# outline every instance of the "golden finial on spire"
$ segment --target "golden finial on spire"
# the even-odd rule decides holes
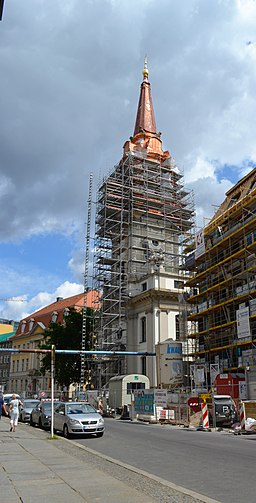
[[[149,74],[148,70],[147,61],[147,56],[145,56],[144,61],[144,66],[142,74],[143,74],[144,80],[147,80],[148,78],[148,74]]]

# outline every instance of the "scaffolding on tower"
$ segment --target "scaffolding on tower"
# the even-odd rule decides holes
[[[172,158],[149,160],[141,148],[137,153],[128,153],[99,186],[97,199],[94,262],[95,289],[101,292],[102,303],[98,325],[98,339],[100,347],[125,351],[127,344],[127,315],[132,298],[136,295],[139,281],[149,275],[161,270],[173,277],[180,279],[180,288],[183,292],[186,271],[181,266],[183,262],[183,236],[189,236],[193,227],[194,205],[192,192],[185,189],[183,185],[183,176]],[[101,384],[106,383],[114,375],[126,373],[126,360],[121,358],[102,361]]]

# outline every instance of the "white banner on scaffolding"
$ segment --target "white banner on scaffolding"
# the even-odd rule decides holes
[[[244,307],[242,308],[241,308],[236,311],[237,331],[237,337],[240,338],[246,338],[250,337],[250,330],[249,311],[249,307]]]
[[[204,229],[202,228],[197,232],[195,234],[195,256],[196,260],[197,258],[205,253],[205,248],[204,233]]]
[[[205,382],[205,365],[191,365],[190,367],[191,377],[194,382],[196,386],[201,385]]]
[[[220,372],[219,364],[210,364],[210,372],[211,386],[215,385],[214,384],[214,382],[217,376]]]

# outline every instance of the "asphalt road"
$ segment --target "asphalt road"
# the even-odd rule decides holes
[[[102,439],[84,438],[77,438],[76,441],[106,455],[150,473],[181,486],[212,498],[224,503],[253,503],[256,499],[255,473],[256,449],[256,435],[246,435],[236,436],[227,432],[210,432],[190,431],[186,429],[164,425],[165,426],[110,419],[106,419],[106,431]]]

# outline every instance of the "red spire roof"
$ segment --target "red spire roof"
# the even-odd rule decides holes
[[[148,80],[148,74],[147,61],[146,57],[144,62],[143,77],[143,83],[142,81],[138,107],[136,120],[134,132],[134,136],[142,130],[152,133],[156,133],[156,125],[155,120],[152,100],[151,93],[150,84]]]

